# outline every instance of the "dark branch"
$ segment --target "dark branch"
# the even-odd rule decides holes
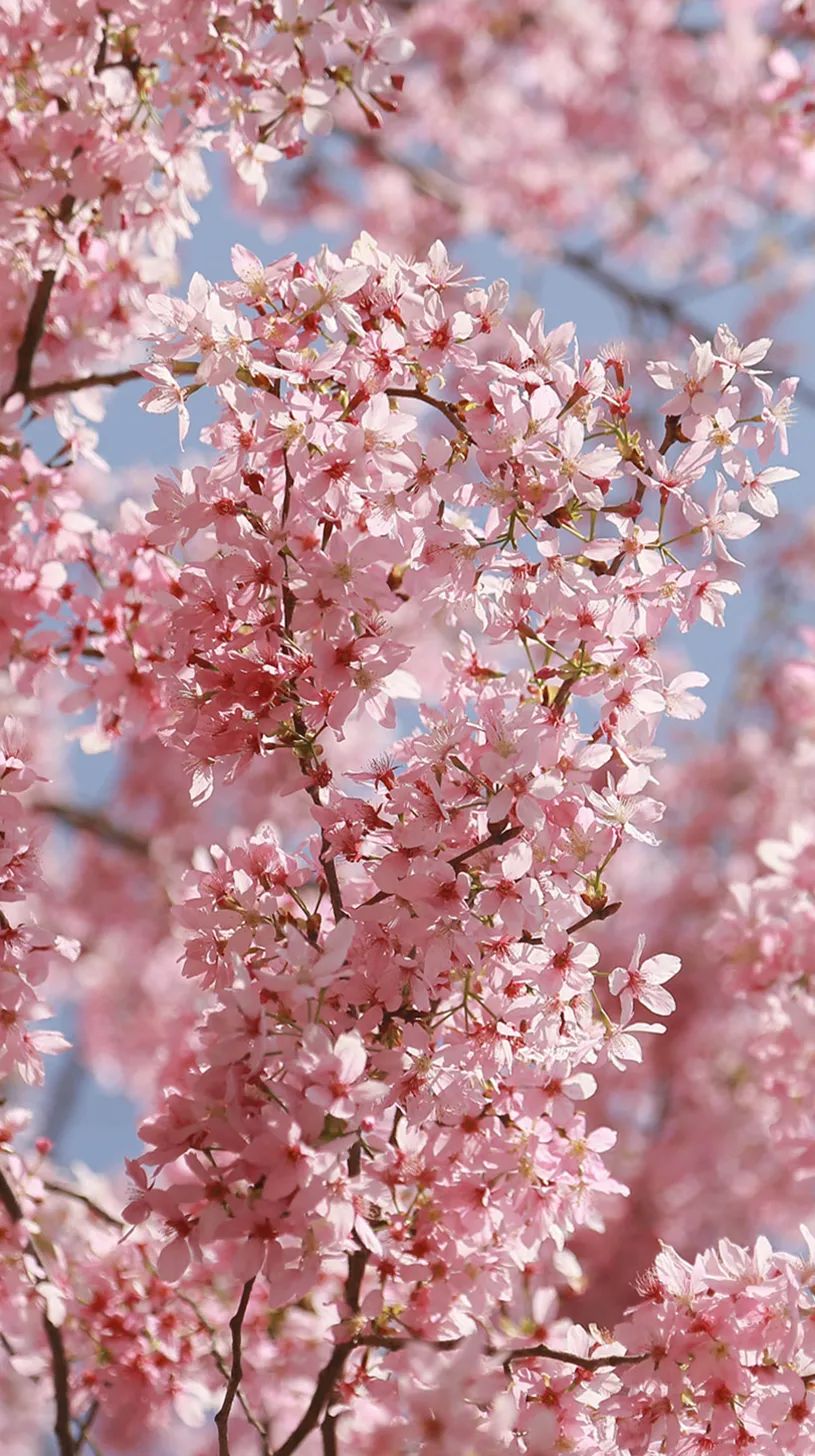
[[[46,800],[37,804],[38,810],[51,816],[70,828],[91,834],[135,855],[146,857],[149,853],[148,841],[115,824],[102,813],[77,806],[54,801]]]
[[[321,1428],[321,1433],[323,1456],[338,1456],[338,1449],[336,1431],[337,1417],[331,1413],[325,1413]]]
[[[230,1321],[231,1341],[231,1368],[228,1382],[222,1405],[215,1417],[215,1423],[218,1433],[218,1456],[229,1456],[228,1425],[231,1412],[242,1377],[242,1337],[243,1323],[255,1281],[255,1275],[244,1284],[237,1310]]]
[[[639,1363],[648,1358],[646,1354],[636,1355],[612,1355],[591,1357],[578,1355],[568,1351],[554,1349],[544,1344],[539,1344],[532,1346],[524,1347],[511,1351],[503,1360],[504,1369],[508,1370],[515,1361],[541,1358],[545,1358],[574,1365],[579,1368],[591,1371],[612,1367],[632,1365]]]
[[[144,375],[136,367],[107,373],[95,373],[74,379],[51,381],[39,385],[27,386],[24,391],[26,399],[30,402],[57,394],[72,393],[96,387],[114,387],[124,383],[144,379]]]
[[[388,397],[414,399],[435,408],[454,426],[458,433],[462,434],[470,443],[474,444],[473,438],[467,430],[455,406],[447,402],[426,394],[418,388],[394,387],[388,387],[385,392]]]
[[[494,832],[488,837],[456,855],[449,861],[450,867],[457,871],[468,860],[484,850],[500,846],[515,839],[523,833],[523,828],[519,826],[505,828],[500,831]]]
[[[606,292],[624,304],[634,313],[647,314],[660,318],[667,325],[703,338],[709,337],[712,331],[708,324],[688,314],[678,299],[651,289],[643,288],[627,281],[605,265],[597,255],[583,250],[565,247],[552,256],[566,267],[591,279]],[[388,152],[372,136],[347,137],[385,166],[392,166],[402,171],[411,181],[417,191],[440,202],[454,213],[461,212],[461,200],[457,183],[435,169]],[[798,399],[809,408],[815,409],[815,385],[801,379],[797,392]]]
[[[309,1406],[298,1424],[285,1441],[273,1452],[273,1456],[292,1456],[306,1438],[318,1425],[344,1367],[346,1359],[353,1347],[352,1342],[345,1342],[336,1346],[331,1356],[319,1374]]]
[[[28,396],[34,359],[45,328],[47,312],[56,279],[56,268],[48,268],[42,273],[35,290],[18,350],[14,377],[11,385],[2,402],[19,393]],[[63,199],[58,212],[58,222],[65,224],[70,219],[74,206],[74,198],[67,194]]]
[[[21,342],[18,350],[15,374],[11,385],[3,400],[22,392],[28,399],[30,380],[35,354],[43,333],[47,311],[56,278],[56,270],[52,268],[44,271],[39,280],[29,312]]]
[[[685,332],[706,338],[711,332],[709,326],[701,320],[688,316],[677,301],[666,295],[628,282],[606,266],[597,256],[589,252],[565,247],[557,254],[558,258],[566,267],[589,278],[605,291],[626,305],[631,311],[649,313],[659,317],[668,325],[681,328]]]
[[[76,1447],[71,1431],[71,1414],[69,1390],[69,1367],[61,1330],[50,1320],[46,1309],[41,1316],[50,1353],[55,1406],[54,1423],[54,1432],[60,1456],[75,1456]],[[24,1218],[24,1212],[13,1189],[0,1168],[0,1201],[14,1224],[20,1224]],[[41,1269],[43,1281],[47,1276],[37,1251],[30,1238],[26,1243],[26,1251]]]
[[[67,1185],[52,1181],[46,1181],[43,1186],[50,1192],[58,1196],[67,1198],[83,1205],[96,1217],[110,1226],[119,1229],[125,1229],[125,1224],[121,1219],[104,1208],[84,1193]]]
[[[128,382],[141,381],[147,384],[151,383],[150,378],[143,373],[145,365],[106,373],[98,372],[72,379],[52,381],[26,388],[25,393],[26,399],[31,402],[56,394],[73,393],[92,388],[103,387],[114,387]],[[169,367],[175,376],[190,376],[197,373],[200,363],[196,360],[172,361]]]
[[[464,850],[447,862],[454,871],[458,871],[468,860],[484,850],[500,846],[520,836],[523,832],[523,828],[519,825],[494,832],[484,839]],[[394,892],[381,890],[363,902],[365,907],[381,903],[394,896]]]
[[[566,934],[571,935],[594,922],[605,920],[617,912],[621,907],[622,902],[618,901],[594,908],[586,915],[566,928]]]

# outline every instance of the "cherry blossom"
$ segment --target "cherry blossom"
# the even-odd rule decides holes
[[[378,6],[359,0],[239,0],[239,4],[0,0],[5,319],[0,437],[0,1295],[0,1395],[8,1450],[238,1456],[382,1452],[494,1456],[809,1452],[813,1441],[812,1030],[815,676],[811,636],[765,671],[760,714],[710,746],[694,736],[709,677],[695,667],[695,624],[719,625],[742,577],[737,544],[779,515],[799,388],[762,320],[800,296],[804,269],[774,304],[764,261],[739,263],[734,241],[748,231],[760,250],[772,214],[812,216],[811,16],[806,5],[720,4],[699,29],[674,0],[495,5],[489,0]],[[643,360],[635,340],[582,351],[572,324],[468,272],[464,241],[490,229],[533,257],[554,256],[676,332]],[[230,279],[177,275],[216,162],[256,214],[354,217],[355,240],[301,254],[235,245]],[[86,1076],[132,1097],[139,1134],[120,1174],[62,1166],[59,1125]],[[144,431],[177,412],[181,457],[154,470],[108,471],[97,429],[110,390],[137,383]],[[704,327],[675,300],[610,271],[607,258],[709,286],[754,277],[754,328]],[[668,719],[697,746],[682,761]],[[807,546],[780,559],[791,579]]]

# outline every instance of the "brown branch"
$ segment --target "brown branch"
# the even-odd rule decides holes
[[[320,859],[324,871],[333,913],[337,922],[346,916],[344,908],[335,861],[333,857]],[[323,850],[328,846],[323,840]]]
[[[210,1353],[219,1372],[225,1381],[229,1381],[229,1368],[219,1352],[216,1341],[217,1331],[192,1298],[184,1293],[181,1289],[176,1289],[176,1297],[191,1309],[198,1320],[201,1327],[210,1338]],[[262,1456],[268,1456],[269,1445],[268,1440],[268,1426],[257,1419],[248,1404],[239,1386],[236,1392],[237,1400],[248,1422],[261,1438]]]
[[[218,1433],[218,1456],[230,1456],[228,1434],[228,1426],[230,1415],[242,1377],[242,1337],[243,1323],[254,1285],[255,1275],[244,1284],[240,1300],[235,1313],[230,1321],[231,1341],[231,1368],[228,1382],[222,1405],[215,1417],[215,1423]]]
[[[321,840],[320,863],[323,869],[333,913],[337,923],[346,916],[334,857],[328,853],[330,847],[324,831],[321,826]],[[311,784],[305,789],[315,806],[321,807],[320,791],[316,785]],[[307,776],[308,770],[305,764],[300,760],[302,773]]]
[[[347,1357],[360,1342],[354,1337],[337,1345],[318,1377],[310,1403],[299,1423],[284,1442],[273,1452],[271,1456],[291,1456],[325,1416],[337,1381],[341,1376]],[[362,1282],[369,1257],[369,1251],[360,1245],[348,1258],[348,1272],[344,1288],[345,1300],[353,1316],[359,1313]],[[348,1175],[353,1178],[359,1175],[361,1165],[362,1145],[356,1140],[348,1153]],[[323,1440],[324,1450],[336,1450],[336,1439],[333,1422],[328,1417],[327,1436],[324,1423]]]
[[[51,268],[44,271],[39,280],[29,311],[22,339],[19,346],[14,377],[11,385],[4,397],[3,402],[19,392],[28,397],[28,393],[35,354],[44,330],[47,311],[56,278],[56,269]]]
[[[391,398],[404,398],[413,399],[433,407],[443,415],[471,444],[476,444],[472,436],[466,428],[454,405],[429,395],[418,388],[390,387],[385,390],[385,394]]]
[[[76,1448],[71,1431],[71,1414],[69,1388],[69,1367],[61,1330],[51,1320],[45,1308],[42,1315],[43,1326],[50,1351],[55,1408],[53,1429],[60,1456],[75,1456]],[[24,1222],[24,1212],[12,1187],[0,1168],[0,1200],[14,1225]],[[42,1272],[42,1280],[47,1279],[47,1274],[35,1247],[30,1238],[25,1243],[25,1250],[37,1264]]]
[[[15,373],[11,386],[3,398],[3,403],[15,394],[21,393],[27,396],[35,356],[45,328],[47,312],[56,279],[57,268],[53,267],[43,271],[36,286],[17,354]],[[62,199],[56,219],[63,224],[68,222],[73,211],[75,199],[69,194]]]
[[[618,901],[594,908],[586,915],[566,928],[565,934],[571,935],[592,923],[598,921],[602,921],[613,915],[621,908],[622,902]]]
[[[133,854],[142,857],[149,856],[149,845],[148,841],[117,825],[100,812],[56,801],[45,800],[38,803],[36,807],[40,812],[45,813],[73,829],[91,834]]]
[[[52,1181],[45,1181],[44,1186],[46,1190],[58,1196],[64,1197],[81,1204],[96,1217],[110,1226],[121,1230],[126,1227],[122,1219],[111,1213],[82,1192],[67,1185]]]
[[[546,1358],[573,1365],[589,1370],[640,1363],[648,1356],[641,1355],[580,1356],[569,1351],[556,1349],[543,1344],[507,1351],[488,1346],[485,1352],[487,1356],[501,1359],[503,1367],[508,1370],[512,1363],[517,1360],[537,1358]],[[461,1336],[439,1341],[425,1341],[419,1336],[394,1336],[373,1334],[358,1336],[353,1343],[355,1347],[380,1348],[389,1351],[400,1351],[411,1345],[421,1343],[424,1348],[440,1352],[455,1351],[464,1342]]]
[[[446,1352],[452,1351],[460,1347],[463,1341],[463,1337],[454,1337],[438,1341],[426,1341],[417,1335],[395,1336],[374,1334],[358,1336],[355,1341],[355,1346],[367,1348],[380,1348],[389,1351],[399,1351],[411,1345],[421,1342],[424,1347],[435,1351]]]
[[[30,402],[59,393],[73,393],[92,388],[103,387],[115,387],[121,384],[140,380],[146,384],[151,384],[151,379],[143,373],[148,361],[144,365],[107,373],[98,372],[72,379],[52,381],[25,388],[25,398]],[[175,376],[192,376],[198,371],[199,362],[195,360],[172,361],[169,367]]]
[[[353,1314],[358,1313],[362,1281],[369,1256],[369,1251],[361,1247],[349,1256],[349,1271],[345,1286],[345,1298]]]
[[[635,1355],[615,1355],[588,1357],[578,1355],[568,1351],[554,1349],[544,1344],[539,1344],[510,1351],[502,1361],[504,1369],[508,1371],[514,1361],[538,1358],[545,1358],[569,1364],[590,1371],[612,1367],[633,1365],[641,1362],[648,1358],[647,1354]]]
[[[88,1433],[99,1412],[99,1405],[98,1401],[94,1401],[91,1405],[86,1415],[79,1425],[75,1448],[77,1455],[85,1444],[92,1446]]]
[[[318,1425],[344,1367],[345,1362],[353,1347],[353,1342],[349,1341],[336,1346],[327,1362],[319,1374],[309,1406],[297,1426],[280,1446],[275,1449],[271,1456],[291,1456]]]
[[[337,1417],[331,1413],[326,1413],[322,1421],[321,1432],[323,1456],[338,1456],[338,1450],[336,1434]]]
[[[318,1377],[309,1406],[294,1431],[274,1452],[272,1456],[292,1456],[302,1443],[320,1424],[349,1354],[357,1347],[377,1347],[392,1351],[403,1349],[411,1344],[421,1343],[427,1348],[443,1352],[457,1349],[462,1343],[460,1338],[428,1343],[408,1336],[361,1336],[337,1346]],[[514,1350],[506,1353],[489,1347],[485,1354],[499,1358],[507,1375],[515,1361],[544,1358],[572,1365],[588,1371],[593,1371],[637,1364],[648,1358],[646,1354],[632,1355],[582,1356],[570,1351],[554,1349],[543,1343]],[[337,1448],[325,1442],[335,1440],[333,1423],[328,1416],[328,1439],[325,1434],[326,1420],[323,1420],[323,1449],[330,1452]]]
[[[385,166],[392,166],[406,174],[417,191],[446,206],[455,214],[460,213],[462,209],[460,190],[455,182],[436,169],[407,158],[388,153],[371,134],[345,134],[345,139],[357,146]]]
[[[294,482],[290,464],[288,458],[287,450],[284,448],[282,452],[284,467],[285,483],[284,496],[281,511],[281,529],[286,526],[289,513]],[[290,623],[287,623],[287,627],[290,627]]]
[[[565,247],[553,255],[553,260],[591,280],[635,313],[650,314],[661,319],[667,325],[704,338],[712,333],[710,325],[687,313],[679,300],[668,295],[631,283],[606,266],[596,254],[583,250]],[[456,182],[437,170],[404,157],[387,152],[374,137],[360,136],[346,137],[384,166],[392,166],[405,174],[418,192],[440,202],[455,214],[462,211],[460,192]],[[815,385],[800,379],[796,396],[809,408],[815,409]]]
[[[710,327],[702,321],[685,314],[678,301],[664,294],[630,283],[610,269],[594,253],[565,247],[558,252],[557,257],[566,267],[587,277],[634,312],[644,312],[660,317],[667,325],[681,328],[686,332],[705,337],[710,334]]]
[[[661,318],[666,325],[703,339],[710,337],[713,331],[711,325],[687,312],[678,299],[630,283],[608,268],[595,255],[566,247],[556,256],[566,267],[589,278],[605,291],[622,302],[634,312],[646,313]],[[815,408],[815,385],[800,378],[795,397],[810,409]]]
[[[523,826],[515,826],[491,833],[488,837],[456,855],[449,861],[450,867],[456,871],[469,859],[486,849],[498,847],[519,837],[523,832]]]
[[[72,379],[52,381],[28,387],[24,391],[27,401],[31,402],[56,394],[73,393],[96,387],[115,387],[121,384],[137,380],[144,380],[144,375],[136,367],[107,373],[95,373]]]
[[[523,832],[522,826],[515,826],[493,833],[484,839],[462,851],[446,863],[456,872],[469,859],[486,849],[498,847],[520,836]],[[381,903],[389,898],[398,897],[397,892],[381,890],[361,903],[366,907]]]

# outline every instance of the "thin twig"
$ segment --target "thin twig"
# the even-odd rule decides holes
[[[602,921],[613,915],[621,908],[622,902],[618,901],[594,908],[586,915],[566,928],[565,934],[571,935],[594,922]]]
[[[46,1190],[58,1196],[64,1197],[81,1204],[96,1217],[110,1226],[123,1230],[126,1226],[122,1219],[111,1213],[79,1190],[58,1182],[47,1180],[44,1184]]]
[[[19,392],[27,397],[35,354],[44,330],[46,314],[56,278],[56,269],[50,268],[43,272],[38,282],[27,319],[22,339],[18,350],[15,374],[4,401]]]
[[[14,377],[11,385],[3,399],[3,403],[15,394],[21,393],[27,396],[36,352],[44,332],[47,312],[56,279],[57,268],[53,267],[44,270],[37,283],[18,350]],[[66,194],[60,205],[56,219],[62,224],[68,223],[73,211],[75,198]]]
[[[229,1382],[229,1368],[219,1352],[216,1340],[217,1332],[214,1326],[206,1317],[192,1298],[179,1288],[176,1292],[177,1298],[191,1309],[198,1320],[201,1327],[210,1338],[210,1353],[219,1372],[225,1381]],[[262,1456],[269,1456],[268,1426],[256,1417],[249,1406],[240,1387],[237,1388],[236,1395],[237,1400],[248,1422],[260,1436]]]
[[[484,850],[500,846],[520,836],[523,832],[523,826],[514,826],[491,834],[487,837],[459,853],[447,862],[455,872],[464,865],[468,860]],[[363,902],[364,907],[375,905],[395,896],[398,892],[381,890]]]
[[[501,1362],[507,1372],[514,1361],[538,1358],[545,1358],[569,1364],[590,1371],[612,1367],[633,1365],[641,1362],[648,1358],[647,1354],[633,1355],[582,1356],[569,1351],[554,1349],[544,1344],[538,1344],[533,1346],[523,1347],[510,1351]]]
[[[629,309],[652,314],[661,318],[670,326],[681,327],[683,331],[704,337],[709,336],[710,327],[701,320],[687,315],[676,300],[664,294],[630,283],[605,265],[595,253],[566,247],[557,254],[558,260],[571,270],[589,278],[605,291],[625,304]]]
[[[51,1320],[45,1308],[42,1315],[43,1326],[50,1352],[55,1408],[53,1428],[60,1456],[76,1456],[76,1447],[71,1431],[71,1413],[69,1389],[69,1367],[61,1330]],[[0,1202],[5,1208],[13,1224],[24,1223],[24,1212],[12,1187],[0,1168]],[[25,1246],[26,1251],[39,1267],[44,1281],[48,1277],[35,1246],[29,1237]]]
[[[346,916],[344,908],[335,861],[333,857],[320,858],[324,872],[333,914],[337,922]],[[324,840],[323,849],[327,847]]]
[[[337,1417],[333,1413],[329,1412],[324,1415],[321,1427],[321,1432],[323,1456],[338,1456],[338,1449],[336,1433]]]
[[[273,1452],[271,1456],[292,1456],[310,1433],[316,1429],[327,1412],[336,1384],[342,1373],[347,1357],[360,1341],[355,1337],[337,1345],[318,1377],[311,1400],[299,1423],[282,1444]],[[359,1314],[362,1283],[370,1252],[361,1245],[348,1258],[348,1271],[344,1288],[345,1300],[352,1315]],[[352,1179],[360,1174],[362,1145],[356,1140],[348,1153],[348,1174]],[[333,1425],[329,1423],[329,1438],[335,1444],[326,1448],[324,1435],[324,1449],[336,1451],[336,1438]]]
[[[501,846],[520,836],[523,832],[523,826],[514,826],[492,833],[488,837],[456,855],[449,861],[450,867],[456,871],[468,860],[483,850]]]
[[[285,1441],[273,1451],[272,1456],[291,1456],[318,1425],[344,1367],[345,1362],[353,1347],[353,1343],[349,1341],[336,1346],[327,1362],[319,1374],[309,1406],[298,1424]]]
[[[467,430],[454,405],[427,394],[418,388],[390,387],[385,390],[385,394],[391,398],[408,398],[429,405],[441,413],[471,444],[475,443],[472,436]]]
[[[107,373],[101,372],[72,379],[52,381],[37,385],[29,386],[24,390],[27,401],[33,401],[57,394],[73,393],[92,388],[103,387],[115,387],[121,384],[138,380],[144,381],[144,376],[136,367]]]
[[[149,856],[149,844],[147,840],[114,823],[99,811],[85,809],[80,806],[56,801],[46,800],[39,802],[36,806],[39,811],[47,814],[73,829],[89,833],[131,853],[143,857]]]
[[[229,1378],[222,1405],[215,1417],[215,1423],[218,1433],[218,1456],[230,1456],[228,1434],[228,1426],[230,1415],[242,1377],[242,1337],[243,1323],[254,1285],[255,1275],[244,1284],[237,1310],[230,1321],[231,1341],[231,1366]]]
[[[128,382],[141,381],[146,384],[151,384],[151,379],[143,373],[148,361],[144,365],[107,373],[98,372],[72,379],[52,381],[28,387],[24,390],[27,401],[35,401],[55,394],[74,393],[88,389],[102,387],[114,387]],[[190,376],[196,374],[200,366],[197,360],[172,361],[169,367],[174,376]]]

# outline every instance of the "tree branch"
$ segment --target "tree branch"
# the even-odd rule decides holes
[[[27,401],[31,402],[56,394],[72,393],[96,387],[115,387],[121,384],[138,380],[144,380],[144,376],[136,367],[107,373],[94,373],[74,379],[51,381],[39,385],[29,386],[24,390]]]
[[[633,1355],[581,1356],[572,1352],[554,1349],[544,1344],[538,1344],[511,1351],[502,1361],[504,1369],[508,1371],[514,1361],[538,1358],[545,1358],[569,1364],[590,1371],[612,1367],[633,1365],[641,1362],[648,1358],[647,1354]]]
[[[35,355],[44,331],[48,307],[56,279],[56,268],[48,268],[41,274],[35,290],[18,350],[14,377],[11,386],[3,398],[3,403],[17,393],[28,394]],[[73,211],[75,198],[69,194],[62,199],[57,216],[59,223],[67,223]]]
[[[105,1209],[84,1193],[67,1185],[52,1181],[45,1181],[44,1186],[46,1190],[58,1196],[64,1197],[79,1203],[86,1207],[93,1215],[110,1226],[121,1230],[126,1227],[122,1219]]]
[[[426,1348],[443,1352],[458,1349],[462,1342],[461,1337],[437,1342],[426,1342],[410,1336],[362,1335],[336,1346],[330,1358],[319,1374],[309,1406],[297,1426],[287,1439],[273,1452],[271,1456],[292,1456],[306,1438],[320,1423],[348,1356],[354,1349],[365,1347],[394,1351],[401,1350],[412,1344],[422,1343]],[[500,1359],[507,1374],[515,1361],[545,1358],[591,1371],[638,1364],[647,1359],[647,1354],[629,1355],[584,1356],[565,1350],[558,1350],[541,1343],[505,1353],[488,1347],[486,1354]],[[336,1440],[332,1425],[330,1425],[328,1440]],[[335,1450],[336,1446],[327,1445],[324,1433],[324,1450]]]
[[[710,327],[702,320],[686,315],[677,301],[666,295],[628,282],[606,266],[596,255],[591,252],[564,247],[557,255],[559,261],[571,270],[589,278],[605,291],[623,303],[632,310],[648,313],[661,317],[666,324],[681,328],[686,332],[707,337],[710,333]]]
[[[325,1414],[337,1381],[342,1373],[347,1357],[361,1342],[354,1337],[337,1345],[318,1377],[310,1403],[299,1423],[284,1442],[273,1452],[271,1456],[291,1456],[311,1432],[317,1428]],[[352,1315],[358,1315],[362,1283],[370,1252],[360,1245],[348,1258],[348,1272],[344,1288],[345,1298]],[[357,1140],[348,1153],[348,1177],[357,1177],[360,1171],[362,1148]],[[333,1421],[329,1420],[327,1430],[324,1423],[323,1437],[324,1451],[336,1452],[336,1438]]]
[[[75,1456],[76,1447],[71,1430],[71,1413],[69,1389],[69,1367],[61,1330],[50,1319],[46,1309],[41,1316],[50,1353],[55,1406],[54,1423],[53,1429],[60,1456]],[[24,1222],[24,1212],[12,1187],[0,1168],[0,1200],[14,1225]],[[28,1238],[25,1245],[26,1251],[41,1269],[43,1281],[48,1277],[33,1242]]]
[[[338,1345],[334,1349],[331,1356],[319,1374],[309,1406],[298,1424],[285,1441],[273,1451],[272,1456],[292,1456],[306,1438],[318,1425],[333,1392],[337,1380],[341,1374],[346,1360],[353,1347],[353,1343],[349,1341]]]
[[[471,858],[486,849],[498,847],[519,837],[523,832],[523,826],[515,826],[491,833],[488,837],[456,855],[449,861],[450,867],[456,871]]]
[[[621,908],[622,902],[618,901],[594,908],[586,915],[566,928],[565,934],[570,935],[594,922],[602,921],[613,915]]]
[[[29,312],[21,342],[18,351],[15,375],[3,402],[15,394],[22,393],[27,397],[35,354],[44,330],[47,309],[56,278],[56,270],[52,268],[44,271],[39,280]]]
[[[454,426],[458,433],[462,434],[471,444],[475,443],[472,436],[467,430],[454,405],[429,395],[418,388],[396,387],[390,387],[385,390],[386,395],[391,398],[403,398],[414,399],[435,408]]]
[[[149,845],[148,841],[117,825],[100,812],[56,801],[45,800],[36,804],[37,810],[54,818],[73,829],[91,834],[135,855],[146,858],[149,854]]]
[[[121,384],[140,380],[146,384],[152,383],[150,378],[143,373],[143,368],[147,366],[148,360],[144,365],[107,373],[98,372],[72,379],[52,381],[26,388],[25,395],[27,401],[32,402],[55,394],[73,393],[92,388],[103,387],[115,387]],[[181,377],[194,375],[198,370],[200,361],[194,360],[172,361],[169,367],[174,376]]]
[[[230,1415],[242,1377],[242,1335],[243,1323],[254,1285],[255,1275],[244,1284],[237,1310],[230,1321],[231,1341],[231,1369],[222,1405],[215,1417],[215,1423],[218,1433],[218,1456],[230,1456],[228,1436],[228,1426]]]
[[[228,1366],[220,1353],[216,1342],[217,1331],[190,1296],[180,1289],[176,1291],[177,1298],[192,1310],[199,1322],[201,1327],[210,1338],[210,1352],[217,1368],[224,1380],[228,1382],[230,1377]],[[268,1425],[258,1420],[248,1405],[239,1385],[236,1391],[236,1398],[248,1422],[260,1437],[262,1456],[268,1456],[269,1447],[268,1438]]]
[[[458,871],[469,859],[486,849],[498,847],[520,836],[523,832],[523,826],[515,826],[506,828],[494,833],[459,853],[447,862],[454,871]],[[385,900],[395,896],[397,892],[381,890],[361,903],[366,907],[381,903]]]

